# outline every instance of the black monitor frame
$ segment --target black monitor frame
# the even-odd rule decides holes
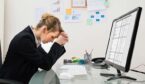
[[[114,19],[114,22],[113,20],[112,25],[109,38],[107,47],[106,51],[105,56],[107,56],[107,52],[109,45],[109,43],[110,39],[113,26],[113,24],[115,21],[120,19],[132,13],[137,11],[137,13],[134,26],[133,33],[131,39],[130,47],[129,48],[128,57],[127,58],[125,67],[119,65],[105,59],[105,63],[109,65],[110,65],[118,70],[125,71],[123,72],[128,72],[130,68],[131,61],[134,48],[135,41],[138,28],[140,18],[142,9],[141,7],[138,7],[133,10],[119,17],[120,18]]]

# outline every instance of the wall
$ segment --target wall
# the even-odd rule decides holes
[[[99,56],[104,56],[104,50],[106,46],[108,38],[103,34],[109,34],[107,33],[110,29],[106,27],[112,25],[110,24],[105,24],[109,22],[105,22],[104,24],[98,24],[90,26],[86,26],[86,25],[83,19],[82,22],[78,23],[64,23],[59,15],[57,15],[61,20],[62,21],[62,25],[64,29],[68,34],[70,39],[68,44],[66,46],[67,52],[64,57],[66,57],[79,56],[79,57],[83,56],[84,53],[87,48],[90,52],[91,49],[94,49],[94,53],[93,51],[94,57]],[[35,21],[35,16],[34,18],[35,13],[35,9],[38,7],[49,7],[46,5],[48,5],[47,3],[43,3],[43,0],[32,1],[28,0],[24,1],[16,0],[10,1],[12,0],[5,0],[6,4],[5,9],[6,7],[6,12],[5,17],[6,15],[5,36],[5,44],[6,42],[5,49],[5,54],[7,51],[8,45],[10,41],[14,36],[17,33],[21,30],[28,25],[35,25],[37,21]],[[86,9],[80,9],[80,10],[83,14],[84,18],[86,15]],[[67,3],[64,5],[68,5]],[[30,10],[25,10],[28,9]],[[100,39],[101,38],[103,39]]]
[[[145,1],[143,0],[137,1],[139,0],[109,0],[110,5],[106,12],[107,17],[106,21],[103,22],[105,23],[95,24],[91,26],[87,26],[84,19],[79,23],[64,23],[61,18],[60,15],[57,15],[60,19],[62,21],[62,25],[65,31],[68,33],[69,37],[69,42],[66,46],[67,51],[64,55],[64,56],[60,58],[58,62],[63,62],[61,61],[65,58],[70,58],[73,56],[77,56],[81,58],[83,57],[83,53],[84,54],[86,49],[89,51],[91,51],[91,49],[95,49],[93,51],[93,57],[104,57],[105,55],[105,51],[108,39],[112,21],[115,18],[139,6],[145,8]],[[5,48],[4,52],[6,53],[10,40],[21,30],[28,25],[35,25],[37,22],[34,16],[35,16],[35,9],[38,7],[44,7],[49,8],[48,3],[45,3],[43,2],[48,0],[5,0],[5,31],[4,38],[7,38],[4,40],[5,46],[4,44]],[[140,24],[136,41],[135,49],[134,51],[132,63],[132,67],[134,67],[140,64],[145,64],[145,60],[144,62],[145,56],[145,52],[144,54],[145,46],[145,36],[143,31],[145,31],[144,27],[145,13],[143,9]],[[87,16],[86,11],[85,9],[81,9],[79,10],[83,13],[83,17],[85,17]],[[67,2],[64,6],[68,5],[68,3]]]
[[[3,48],[4,42],[3,44],[4,41],[4,37],[3,39],[4,34],[3,36],[4,32],[3,34],[4,30],[4,0],[0,0],[0,38],[2,51],[2,56],[3,54]]]

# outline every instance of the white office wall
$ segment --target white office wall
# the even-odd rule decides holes
[[[3,36],[4,32],[3,34],[4,30],[4,0],[0,0],[0,38],[2,51],[2,57],[3,55],[3,48],[4,42],[3,44],[4,40],[3,38],[4,34]]]
[[[64,58],[69,58],[73,56],[77,56],[82,58],[82,57],[85,52],[85,50],[91,51],[92,48],[93,50],[94,48],[92,57],[104,57],[105,55],[105,51],[108,39],[112,21],[115,18],[139,6],[143,7],[143,11],[142,14],[139,28],[136,43],[134,52],[133,56],[132,65],[132,67],[138,66],[137,65],[145,63],[144,58],[145,60],[145,52],[144,54],[145,46],[145,32],[144,34],[145,29],[144,28],[145,14],[144,10],[145,6],[145,1],[143,0],[108,0],[110,4],[109,7],[106,12],[106,17],[107,15],[106,21],[102,22],[104,23],[95,24],[91,26],[87,26],[84,19],[80,23],[64,23],[61,18],[60,15],[56,15],[61,19],[62,23],[62,25],[65,31],[68,33],[69,37],[69,43],[66,44],[66,48],[67,52],[65,53],[63,57],[60,58],[58,62],[62,62]],[[35,25],[37,21],[35,21],[35,9],[38,7],[49,7],[47,3],[45,3],[43,2],[48,0],[5,0],[5,28],[4,39],[5,46],[4,44],[5,49],[5,53],[7,52],[8,46],[11,39],[21,30],[28,25]],[[83,17],[85,18],[87,16],[86,11],[86,9],[78,9],[83,13]],[[64,6],[69,4],[67,3],[68,4],[64,4]],[[65,0],[68,1],[70,0]]]

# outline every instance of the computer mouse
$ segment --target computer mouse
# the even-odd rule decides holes
[[[60,72],[59,78],[62,79],[72,79],[74,76],[71,74],[66,72],[62,72],[61,74]]]

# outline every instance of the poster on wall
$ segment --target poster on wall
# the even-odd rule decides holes
[[[66,9],[65,8],[65,12],[63,18],[64,18],[64,22],[80,22],[81,18],[81,14],[78,10],[70,8]]]
[[[87,3],[86,0],[71,0],[71,7],[74,8],[86,8],[87,7]]]
[[[103,23],[106,19],[106,11],[92,11],[88,13],[88,17],[86,21],[86,24],[89,25],[93,25],[94,22],[94,24],[99,23]]]
[[[87,0],[87,8],[89,11],[96,10],[103,10],[107,8],[108,6],[108,0]]]
[[[60,11],[60,0],[52,0],[48,3],[50,3],[50,11],[53,13],[59,13]]]

